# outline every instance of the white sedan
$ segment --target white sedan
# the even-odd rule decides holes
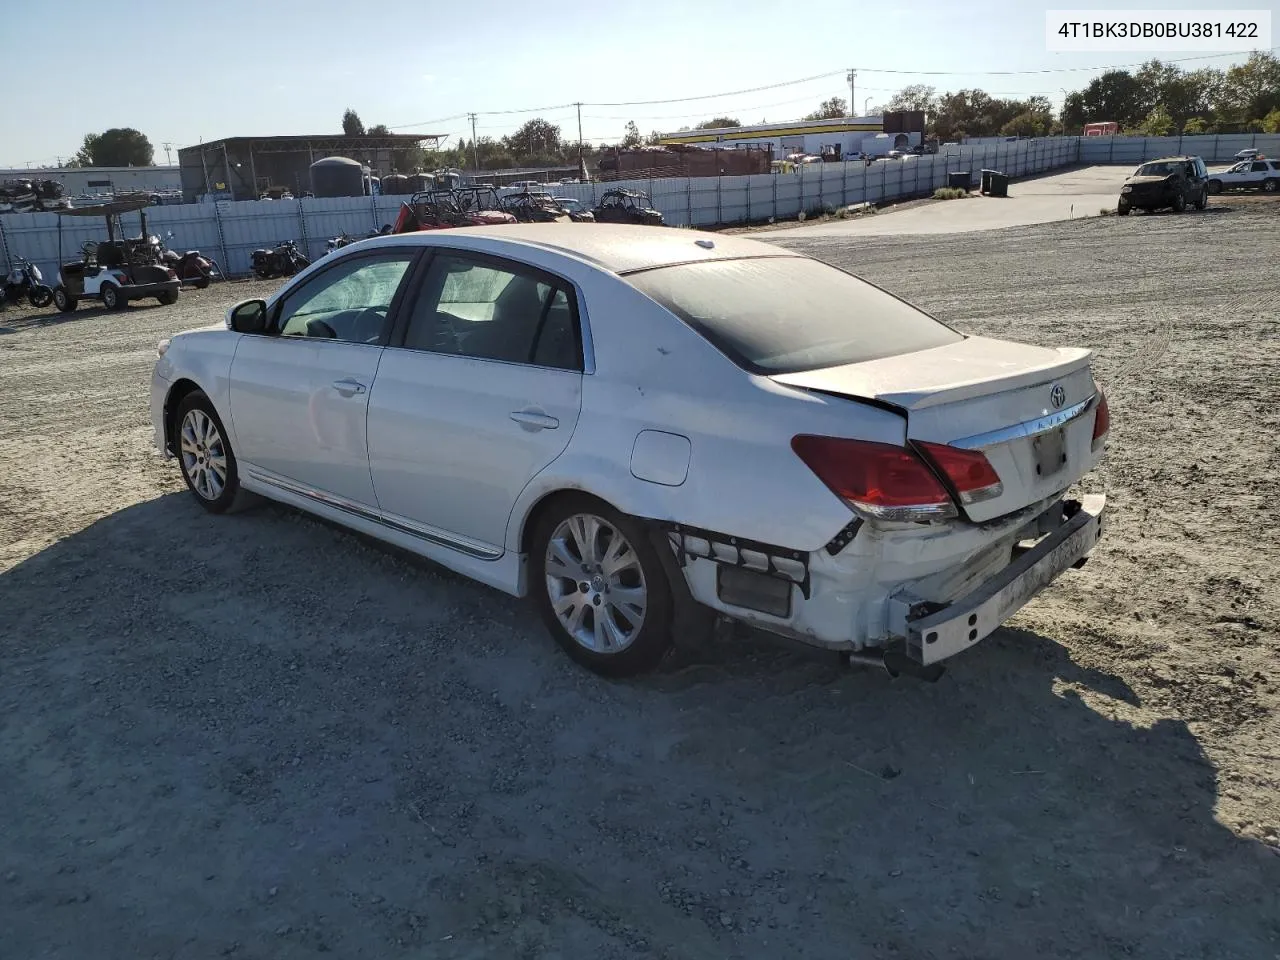
[[[1101,532],[1104,496],[1064,497],[1101,458],[1110,418],[1085,349],[1039,347],[964,335],[871,284],[814,259],[746,238],[626,225],[530,224],[427,232],[363,240],[313,264],[268,299],[240,302],[219,325],[161,341],[150,396],[156,445],[178,461],[193,495],[217,514],[257,493],[403,547],[511,595],[531,597],[554,637],[576,660],[602,673],[621,676],[654,667],[677,636],[720,615],[862,658],[882,656],[923,671],[981,640],[1066,569],[1082,564]]]
[[[1226,170],[1210,173],[1207,187],[1211,193],[1219,193],[1225,189],[1260,189],[1271,194],[1280,188],[1280,161],[1256,158],[1237,163]]]

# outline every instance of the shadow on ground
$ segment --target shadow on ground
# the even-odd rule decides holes
[[[1280,858],[1215,821],[1215,771],[1184,724],[1164,719],[1147,728],[1116,718],[1141,707],[1117,677],[1080,669],[1054,639],[1006,630],[961,658],[939,685],[892,680],[777,643],[748,641],[643,681],[610,684],[579,671],[555,650],[522,604],[465,581],[438,576],[282,508],[211,518],[182,493],[113,514],[0,575],[0,803],[1,919],[11,956],[462,957],[1272,957],[1280,948]]]

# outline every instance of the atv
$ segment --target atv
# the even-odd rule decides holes
[[[652,200],[648,195],[634,191],[622,189],[614,189],[605,192],[593,212],[597,222],[628,223],[650,225],[665,225],[662,213],[652,207]]]

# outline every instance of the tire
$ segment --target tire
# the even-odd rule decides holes
[[[1208,193],[1207,189],[1201,191],[1195,202],[1195,208],[1201,211],[1207,208],[1208,202]]]
[[[1125,216],[1129,215],[1131,208],[1129,204],[1122,201],[1120,201],[1117,206],[1117,215],[1121,216]]]
[[[1186,211],[1187,203],[1186,198],[1184,194],[1178,193],[1173,200],[1172,209],[1176,212],[1180,213]]]
[[[168,291],[161,294],[156,298],[161,305],[171,305],[177,302],[179,298],[179,295],[177,291]]]
[[[1270,193],[1275,193],[1280,187],[1280,180],[1269,178],[1263,182],[1262,187],[1263,192]]]
[[[78,305],[77,299],[71,296],[64,287],[58,286],[54,291],[53,296],[54,304],[58,310],[65,313],[74,312]]]
[[[530,593],[549,632],[574,661],[600,675],[612,677],[632,676],[654,669],[671,648],[674,600],[664,567],[642,524],[590,496],[568,494],[553,502],[537,520],[531,536]],[[628,591],[627,600],[620,598],[621,591]],[[612,571],[609,557],[615,558]]]
[[[266,280],[272,278],[272,272],[268,266],[264,264],[254,264],[254,272],[259,279]]]
[[[28,295],[28,299],[31,306],[38,309],[42,309],[50,305],[53,301],[53,291],[46,285],[41,284],[32,288]]]
[[[109,310],[118,310],[123,308],[127,302],[121,294],[119,289],[114,283],[104,283],[101,288],[100,294],[101,300],[105,308]]]
[[[1208,192],[1211,194],[1216,195],[1221,193],[1223,188],[1221,181],[1217,180],[1210,180],[1207,185]]]
[[[247,495],[240,487],[237,462],[222,422],[207,395],[196,389],[182,399],[174,416],[173,439],[180,470],[191,493],[205,509],[214,514],[224,513],[243,503]]]
[[[207,289],[210,285],[210,278],[203,276],[201,276],[192,282],[197,289]]]

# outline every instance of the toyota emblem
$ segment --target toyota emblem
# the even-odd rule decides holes
[[[1061,408],[1065,402],[1066,396],[1064,388],[1059,384],[1053,387],[1051,391],[1050,398],[1052,406],[1056,409]]]

